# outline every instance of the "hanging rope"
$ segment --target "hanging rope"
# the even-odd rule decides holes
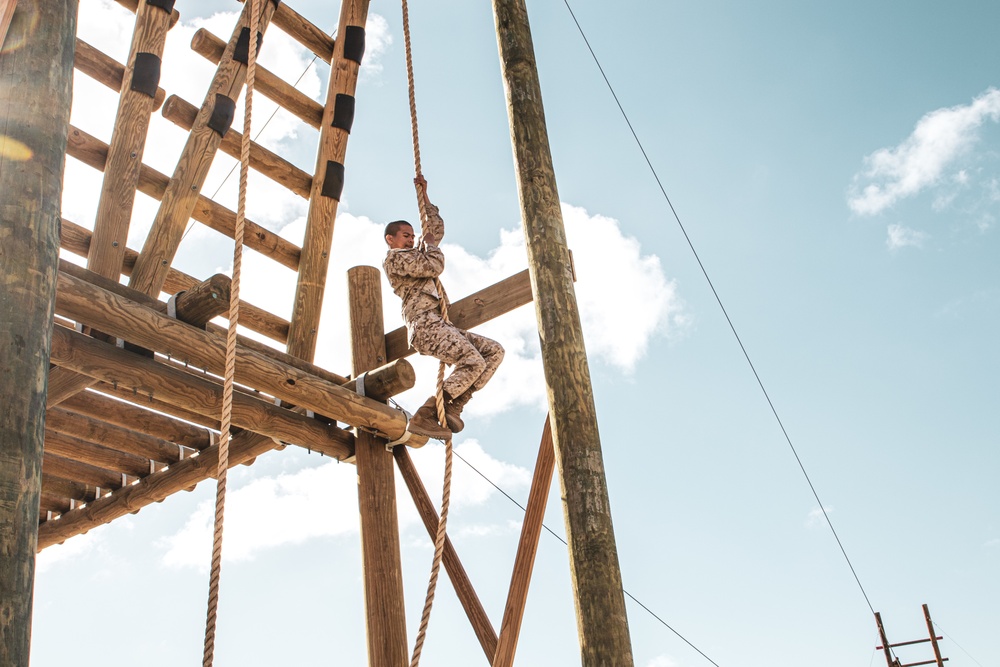
[[[435,539],[435,549],[424,606],[411,660],[410,667],[418,666],[428,626],[447,535],[446,531],[450,500],[452,469],[452,440],[450,435],[445,442],[445,466],[442,497],[442,506]],[[402,16],[408,85],[408,91],[414,158],[415,185],[422,230],[427,228],[428,216],[425,183],[422,172],[419,143],[418,126],[407,0],[402,0]],[[447,423],[445,414],[443,384],[446,364],[442,361],[439,365],[437,381],[436,402],[439,423],[443,425]],[[436,278],[435,285],[440,297],[442,319],[449,321],[446,294],[440,280]],[[421,244],[422,248],[424,244],[423,238]]]
[[[241,147],[239,195],[234,235],[234,255],[226,351],[225,372],[217,473],[216,507],[214,523],[213,545],[203,659],[203,667],[211,667],[213,663],[220,580],[227,474],[229,466],[229,453],[237,332],[240,302],[240,282],[245,223],[245,216],[251,133],[252,107],[257,51],[257,41],[255,37],[259,31],[259,0],[250,0],[249,34],[255,38],[249,39],[246,81],[244,126]]]

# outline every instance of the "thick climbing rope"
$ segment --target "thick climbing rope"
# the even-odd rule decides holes
[[[252,115],[252,106],[258,41],[249,38],[246,81],[244,123],[241,147],[239,195],[234,235],[234,253],[226,353],[222,412],[218,456],[216,500],[211,568],[203,659],[203,667],[209,667],[213,665],[220,581],[227,475],[229,464],[229,454],[236,348],[240,301],[240,282],[245,223],[245,217]],[[250,0],[249,34],[256,36],[259,31],[259,0]]]
[[[450,435],[445,442],[445,466],[442,497],[442,505],[435,540],[435,549],[424,606],[411,660],[410,667],[418,666],[427,631],[447,535],[446,531],[450,500],[452,469],[452,439]],[[422,229],[426,229],[428,218],[427,203],[422,172],[419,145],[418,127],[407,0],[402,0],[402,16],[408,84],[408,93],[414,156],[415,184]],[[442,361],[439,365],[437,380],[436,405],[439,423],[443,425],[447,423],[445,414],[443,384],[446,364]],[[448,310],[446,293],[439,279],[434,280],[440,298],[442,318],[448,322]]]

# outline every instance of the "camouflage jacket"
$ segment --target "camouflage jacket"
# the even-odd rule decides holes
[[[447,300],[446,295],[439,293],[435,285],[435,278],[439,277],[443,271],[445,261],[443,252],[436,245],[424,244],[411,249],[390,249],[383,263],[385,273],[393,290],[402,299],[402,315],[412,337],[412,324],[424,312],[440,310],[440,298]],[[444,223],[436,206],[430,206],[428,210],[428,220],[423,230],[424,234],[429,233],[440,240],[444,234]]]

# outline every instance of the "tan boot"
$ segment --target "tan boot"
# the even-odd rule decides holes
[[[473,392],[469,389],[445,404],[446,419],[448,428],[454,433],[461,432],[464,428],[464,423],[461,418],[461,414],[464,407],[470,400]]]
[[[441,426],[437,419],[436,396],[431,396],[413,415],[409,420],[408,429],[411,433],[437,439],[445,440],[451,436],[451,432],[446,428]]]

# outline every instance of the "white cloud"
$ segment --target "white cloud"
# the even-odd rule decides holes
[[[678,667],[679,663],[667,655],[661,655],[650,660],[646,665],[646,667]]]
[[[865,170],[855,176],[848,202],[852,211],[860,215],[875,215],[891,207],[900,200],[917,194],[923,190],[939,183],[951,167],[978,142],[978,128],[987,120],[1000,121],[1000,90],[990,88],[968,105],[939,109],[925,115],[917,124],[912,134],[896,147],[880,149],[864,158]],[[969,175],[958,168],[958,183],[965,183]]]
[[[806,527],[810,528],[827,523],[826,522],[825,515],[832,514],[834,510],[832,507],[827,506],[823,508],[815,508],[808,513],[805,523]]]
[[[921,248],[928,237],[926,233],[908,228],[898,224],[888,225],[886,245],[892,252],[900,248],[909,246]]]
[[[356,466],[329,461],[294,473],[255,479],[240,486],[239,474],[231,476],[227,494],[223,556],[226,561],[250,560],[260,551],[288,544],[298,544],[309,540],[356,533],[358,529]],[[182,529],[158,542],[164,550],[163,563],[171,567],[192,567],[206,571],[210,564],[214,511],[214,498],[199,504]],[[474,439],[457,444],[455,451],[493,481],[508,490],[524,488],[530,483],[530,471],[490,457]],[[463,509],[484,503],[496,490],[456,458],[454,462],[451,495],[452,517],[460,515]],[[410,453],[433,501],[440,504],[443,476],[443,446],[430,445]],[[401,476],[395,478],[400,530],[418,528],[421,536],[424,530]]]
[[[53,545],[45,548],[37,555],[35,569],[36,576],[51,570],[61,563],[78,559],[83,556],[99,548],[102,541],[102,535],[105,530],[105,526],[100,526],[84,534],[75,536],[60,544]]]

